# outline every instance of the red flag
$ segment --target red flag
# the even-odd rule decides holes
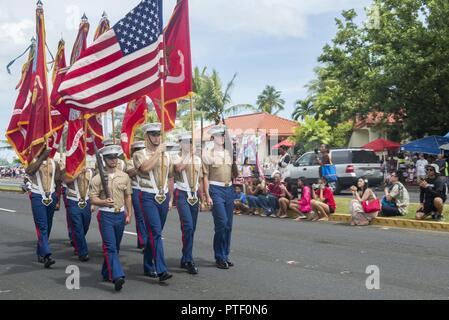
[[[81,112],[71,109],[69,109],[65,105],[61,106],[61,103],[59,107],[69,110],[67,142],[66,165],[66,173],[68,177],[72,178],[78,174],[82,170],[85,165],[87,142],[84,138],[88,135],[85,132],[85,120],[84,116]],[[82,53],[87,48],[87,39],[89,28],[89,23],[87,17],[83,15],[79,28],[78,34],[71,54],[71,64],[73,65]],[[59,86],[58,88],[55,90],[59,90]]]
[[[65,123],[68,118],[68,113],[62,114],[60,109],[58,109],[51,105],[51,115],[52,129],[56,132],[49,138],[49,147],[53,148],[50,155],[50,159],[54,157],[59,147],[61,140]],[[58,50],[55,59],[52,77],[53,88],[51,96],[57,94],[57,90],[62,80],[67,67],[66,63],[65,52],[65,42],[61,39],[58,45]]]
[[[67,136],[66,167],[66,173],[69,178],[73,178],[84,168],[85,164],[85,155],[84,130],[85,128],[83,127],[84,121],[79,120],[79,112],[72,109],[69,119],[69,123]],[[75,117],[74,121],[70,121],[72,120],[71,116]]]
[[[139,126],[145,122],[145,114],[148,109],[148,105],[146,101],[146,97],[143,97],[136,101],[131,101],[128,105],[125,114],[122,126],[121,137],[121,145],[125,155],[128,160],[131,159],[131,145],[133,144],[135,132],[138,126]]]
[[[167,131],[173,129],[175,125],[177,106],[176,102],[181,99],[191,97],[192,93],[192,66],[191,59],[190,38],[189,15],[188,0],[180,0],[177,4],[167,27],[164,31],[165,50],[166,60],[166,69],[167,75],[165,79],[165,128]],[[150,95],[159,118],[162,119],[160,107],[161,95],[160,86],[150,94]]]
[[[45,44],[46,39],[44,17],[42,3],[38,2],[38,6],[36,12],[36,26],[37,40],[32,72],[31,79],[31,88],[32,92],[29,112],[30,114],[25,145],[26,149],[22,154],[28,165],[46,146],[47,140],[53,133],[51,126],[49,96],[47,82],[46,55],[46,48]]]
[[[16,88],[19,89],[19,93],[11,119],[6,134],[7,141],[13,148],[22,164],[25,164],[26,162],[22,155],[25,149],[25,141],[27,133],[28,119],[21,117],[25,110],[29,105],[31,97],[30,87],[34,54],[35,54],[35,42],[33,42],[30,51],[27,62],[22,66],[22,76]]]

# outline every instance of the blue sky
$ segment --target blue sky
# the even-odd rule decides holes
[[[286,109],[281,115],[290,119],[295,101],[306,97],[307,93],[304,87],[314,76],[313,69],[318,65],[317,59],[324,45],[330,42],[336,31],[334,19],[345,9],[356,8],[361,20],[365,17],[364,8],[370,5],[371,0],[190,0],[192,52],[194,66],[207,66],[218,71],[224,83],[230,80],[235,72],[239,73],[232,94],[232,104],[246,103],[255,104],[257,97],[267,84],[274,85],[281,93],[286,102]],[[20,59],[12,68],[12,76],[6,73],[6,65],[27,47],[31,38],[34,34],[34,20],[35,0],[17,0],[3,3],[0,12],[0,99],[0,132],[4,132],[7,128],[17,94],[15,87],[20,77],[20,70],[24,60]],[[54,55],[61,35],[65,40],[67,49],[66,56],[69,56],[82,14],[86,12],[91,24],[90,42],[103,10],[107,11],[112,25],[140,2],[137,0],[43,0],[47,27],[47,42]],[[164,0],[165,21],[167,21],[177,0]]]

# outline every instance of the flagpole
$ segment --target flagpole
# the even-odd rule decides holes
[[[111,109],[112,121],[112,130],[113,144],[116,144],[115,131],[115,114],[114,109]]]
[[[160,81],[161,91],[161,123],[162,127],[161,134],[162,132],[161,139],[161,143],[165,143],[165,92],[164,77],[165,71],[164,64],[162,64],[161,67],[161,74],[162,76]],[[161,180],[160,193],[161,195],[165,194],[163,189],[165,185],[165,152],[162,152],[161,167]],[[162,51],[162,55],[164,59],[164,51]]]
[[[191,149],[191,171],[192,169],[191,180],[192,192],[196,192],[196,188],[195,181],[196,181],[195,176],[195,163],[194,161],[195,157],[194,153],[195,135],[194,115],[193,104],[193,100],[191,95],[190,97],[190,103],[191,123],[192,137],[190,149]]]
[[[84,146],[84,168],[87,168],[87,120],[83,115],[83,122],[84,120],[83,127],[83,136],[84,142],[83,140]],[[86,189],[85,180],[85,176],[84,174],[83,181],[83,187],[84,191]],[[93,142],[92,142],[95,146],[95,136],[93,135],[91,135],[93,139]],[[76,181],[75,183],[77,183]]]

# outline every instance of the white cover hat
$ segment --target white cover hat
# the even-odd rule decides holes
[[[161,123],[149,123],[151,124],[146,124],[142,126],[142,128],[145,133],[152,132],[160,132],[162,130],[162,126]]]
[[[145,142],[143,141],[138,141],[134,142],[131,146],[131,148],[135,149],[136,148],[145,148]]]
[[[113,155],[118,155],[122,154],[122,148],[118,145],[109,145],[99,150],[100,154],[104,156]]]
[[[212,127],[208,132],[210,136],[221,135],[226,133],[227,127],[223,125],[219,125],[219,126]]]

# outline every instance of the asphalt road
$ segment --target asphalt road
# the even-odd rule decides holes
[[[170,213],[164,233],[165,254],[169,268],[174,276],[167,284],[161,285],[155,280],[143,277],[142,254],[137,250],[134,224],[128,226],[122,244],[121,258],[127,278],[125,286],[121,293],[115,293],[111,284],[101,282],[100,269],[103,259],[97,223],[94,218],[88,236],[91,260],[83,265],[77,260],[68,244],[64,209],[56,214],[51,239],[54,255],[57,262],[51,270],[47,270],[37,263],[35,253],[36,236],[27,196],[9,193],[0,193],[0,299],[146,299],[150,300],[167,299],[211,300],[230,299],[265,299],[269,300],[310,299],[449,299],[449,234],[373,227],[353,228],[343,224],[296,222],[288,220],[242,216],[235,217],[232,246],[232,261],[237,265],[229,270],[218,270],[214,265],[212,248],[213,224],[211,213],[200,213],[194,253],[200,272],[197,276],[189,275],[179,268],[181,237],[180,226],[176,210]],[[79,265],[81,289],[71,291],[66,288],[66,268],[70,265]],[[367,290],[366,285],[366,268],[371,265],[377,265],[380,271],[380,290]]]

